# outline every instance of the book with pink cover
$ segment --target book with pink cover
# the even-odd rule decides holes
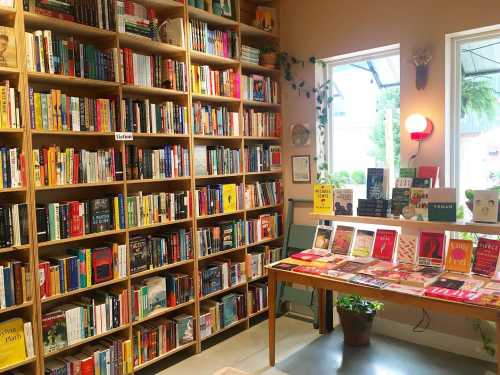
[[[500,241],[496,240],[483,238],[479,238],[475,256],[472,268],[472,272],[476,274],[488,277],[493,277],[497,268],[497,264],[499,256],[500,248]]]
[[[418,264],[425,266],[432,266],[441,267],[443,262],[444,253],[445,237],[445,233],[431,232],[422,232],[420,236],[419,243],[419,253]]]

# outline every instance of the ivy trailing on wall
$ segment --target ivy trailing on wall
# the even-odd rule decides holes
[[[315,103],[316,117],[316,126],[318,134],[318,140],[317,145],[318,149],[316,158],[317,164],[317,180],[322,183],[328,182],[329,178],[326,154],[326,129],[328,125],[328,116],[333,99],[330,88],[330,81],[328,80],[318,85],[309,83],[299,75],[297,73],[297,69],[304,69],[306,64],[311,64],[315,69],[318,65],[322,68],[326,67],[326,63],[314,57],[310,57],[307,61],[301,60],[285,52],[281,52],[279,58],[280,64],[284,78],[290,85],[292,89],[297,91],[299,96],[303,95],[308,99],[314,99]]]

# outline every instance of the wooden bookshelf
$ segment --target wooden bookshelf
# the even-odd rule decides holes
[[[279,112],[280,105],[249,101],[240,98],[192,93],[190,71],[191,64],[202,64],[217,68],[233,68],[239,73],[256,73],[279,79],[280,70],[268,68],[234,59],[216,56],[193,50],[189,46],[188,26],[190,19],[204,20],[212,27],[232,30],[237,33],[240,43],[251,44],[279,43],[278,35],[266,32],[243,22],[241,5],[246,2],[257,4],[252,0],[234,0],[234,19],[219,16],[174,0],[134,0],[143,5],[154,8],[161,19],[181,16],[184,21],[186,47],[170,45],[127,33],[121,33],[50,17],[23,10],[23,0],[15,0],[15,8],[0,7],[0,23],[15,29],[17,48],[18,68],[0,68],[0,74],[16,83],[21,99],[22,129],[0,129],[0,136],[21,146],[26,157],[28,186],[0,190],[0,197],[29,205],[29,244],[0,249],[0,259],[9,259],[12,255],[25,257],[30,266],[33,300],[0,311],[0,321],[5,317],[18,315],[32,322],[35,357],[1,370],[19,369],[27,373],[39,375],[45,374],[45,360],[76,352],[85,345],[110,336],[133,340],[133,329],[157,318],[172,317],[184,311],[194,316],[194,340],[133,368],[135,373],[182,351],[192,350],[193,354],[202,350],[199,332],[200,305],[202,301],[236,291],[247,294],[249,280],[200,298],[198,287],[198,270],[208,261],[221,256],[244,262],[250,248],[268,244],[280,244],[282,237],[262,241],[200,257],[197,241],[192,240],[194,258],[131,274],[130,259],[127,259],[127,276],[41,299],[38,270],[40,259],[70,247],[85,247],[104,242],[114,242],[128,246],[131,238],[136,235],[147,235],[179,228],[189,229],[194,237],[199,226],[212,225],[220,220],[253,218],[264,212],[283,212],[283,204],[241,210],[220,214],[197,217],[194,213],[190,218],[132,228],[126,223],[125,229],[112,230],[38,243],[35,208],[37,203],[69,200],[73,196],[84,199],[103,196],[108,192],[121,193],[126,201],[131,192],[142,191],[153,192],[187,190],[194,192],[197,186],[221,182],[246,184],[260,179],[281,178],[282,170],[266,172],[246,172],[217,176],[194,176],[194,142],[217,146],[221,141],[241,150],[242,160],[245,146],[257,143],[280,144],[280,137],[252,137],[244,135],[243,116],[245,108],[254,108],[259,112]],[[190,176],[160,179],[128,180],[124,172],[123,180],[106,182],[68,184],[56,186],[34,186],[32,149],[52,144],[91,149],[113,147],[124,154],[126,143],[115,139],[115,132],[42,130],[30,128],[29,86],[46,89],[58,89],[76,96],[101,97],[114,96],[119,104],[124,97],[148,99],[155,103],[170,101],[187,106],[187,134],[145,133],[133,133],[132,143],[136,142],[145,148],[180,142],[189,149],[191,170]],[[160,274],[166,272],[183,272],[193,277],[194,299],[186,303],[158,310],[147,316],[134,321],[130,312],[128,323],[45,355],[43,348],[42,314],[52,308],[104,288],[121,288],[130,294],[132,285],[143,278]],[[129,48],[142,54],[155,54],[186,62],[188,91],[184,92],[162,88],[125,84],[118,81],[107,81],[28,71],[26,59],[25,31],[50,30],[55,34],[69,36],[111,48]],[[194,101],[226,107],[240,115],[240,136],[220,136],[194,135],[192,130],[193,118],[191,109]],[[236,326],[247,328],[251,325],[250,318],[265,313],[266,309],[246,317],[215,333],[211,337]],[[118,108],[118,118],[123,120],[124,113]]]

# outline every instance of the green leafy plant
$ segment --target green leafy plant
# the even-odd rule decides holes
[[[478,319],[474,319],[472,322],[472,326],[475,331],[478,332],[481,338],[483,346],[483,350],[491,356],[495,356],[496,350],[495,346],[491,337],[491,336],[486,333],[482,325],[482,321]]]
[[[468,77],[462,76],[461,108],[462,114],[463,117],[466,113],[475,113],[480,116],[485,116],[492,121],[496,113],[496,104],[497,102],[494,91],[490,81],[483,77]]]
[[[371,316],[375,315],[377,311],[382,310],[384,306],[382,302],[366,300],[357,295],[348,294],[350,295],[340,295],[337,299],[336,303],[337,307],[343,310]]]
[[[351,183],[354,184],[359,185],[363,185],[366,181],[366,176],[365,171],[361,170],[355,170],[357,171],[353,171],[351,175]]]

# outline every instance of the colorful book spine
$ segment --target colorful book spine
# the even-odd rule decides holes
[[[12,147],[13,148],[5,147],[0,147],[0,189],[16,188],[26,186],[26,162],[24,154],[20,148]]]
[[[196,212],[198,217],[203,216],[221,214],[235,211],[242,210],[244,206],[243,198],[244,188],[243,184],[238,185],[232,184],[226,184],[229,187],[234,187],[234,192],[231,196],[230,202],[228,202],[228,199],[224,199],[224,184],[215,184],[206,186],[198,187],[195,194],[196,206]],[[231,207],[227,204],[227,203],[231,203]]]
[[[277,238],[281,236],[283,232],[283,218],[281,214],[277,213],[272,213],[270,214],[263,214],[253,219],[247,219],[246,226],[246,236],[247,244],[252,244],[260,242],[266,240],[271,240]]]
[[[242,87],[242,93],[243,99],[252,101],[256,101],[274,104],[279,104],[279,86],[278,82],[270,78],[260,75],[255,74],[248,76],[243,74],[241,83]]]
[[[281,181],[271,181],[267,182],[256,182],[252,184],[247,184],[245,188],[245,208],[248,209],[269,206],[281,204],[283,201],[283,186]]]
[[[192,107],[193,129],[194,134],[199,135],[226,136],[240,136],[239,113],[237,112],[231,112],[227,107],[221,106],[215,106],[208,104],[203,104],[200,102],[194,102]]]
[[[244,135],[254,137],[281,137],[281,114],[273,112],[257,112],[253,109],[249,109],[244,111]]]
[[[244,233],[245,235],[245,222],[242,220],[235,220],[233,221],[220,222],[217,226],[201,227],[197,228],[197,238],[199,254],[199,257],[203,257],[219,253],[225,251],[243,246],[245,243]]]
[[[195,19],[190,19],[189,24],[189,35],[191,46],[194,50],[201,52],[226,58],[237,59],[239,55],[238,51],[239,45],[239,40],[237,32],[230,30],[212,29],[206,22]]]
[[[220,96],[239,98],[240,96],[240,81],[238,72],[234,68],[223,70],[215,70],[206,64],[202,66],[193,64],[191,66],[191,81],[192,91],[194,94],[198,94]]]
[[[0,248],[7,248],[15,246],[27,245],[29,241],[28,214],[28,207],[26,203],[21,203],[19,204],[4,204],[0,205]]]
[[[281,168],[281,147],[277,145],[253,144],[245,147],[245,152],[246,172],[261,172],[268,171],[277,170]]]
[[[14,87],[12,87],[12,83],[8,80],[0,81],[0,129],[19,129],[23,127],[22,125],[20,111],[20,98],[18,90]]]

